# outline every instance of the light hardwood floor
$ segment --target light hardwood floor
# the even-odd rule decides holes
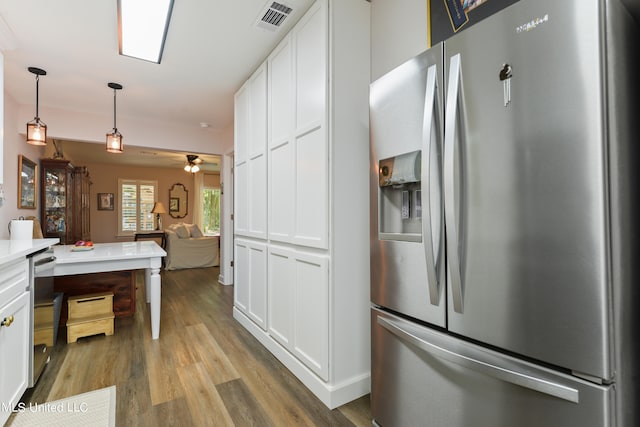
[[[162,303],[160,340],[151,340],[148,307],[145,302],[143,274],[137,276],[137,308],[134,317],[115,319],[115,334],[111,336],[98,335],[79,339],[77,343],[66,344],[66,331],[62,327],[50,362],[35,387],[27,391],[23,397],[25,403],[42,403],[113,385],[117,388],[117,426],[371,426],[368,395],[334,410],[329,410],[276,359],[232,318],[233,287],[217,284],[218,268],[208,268],[162,272]]]

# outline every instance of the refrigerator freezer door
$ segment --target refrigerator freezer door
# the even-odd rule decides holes
[[[371,299],[373,303],[439,326],[445,326],[444,232],[441,195],[441,160],[443,125],[442,121],[443,55],[442,45],[438,45],[395,69],[372,84],[370,94],[372,176],[371,181]],[[401,155],[420,152],[421,168],[421,182],[410,187],[379,187],[379,161]],[[404,213],[411,212],[404,221],[411,223],[414,232],[397,238],[390,231],[402,231],[400,226],[397,230],[386,228],[385,219],[392,217],[400,221],[405,215],[399,215],[400,210]],[[414,200],[417,208],[401,209],[407,205],[402,200]]]
[[[610,360],[610,300],[608,260],[607,172],[604,116],[606,107],[603,84],[602,10],[600,1],[523,0],[446,41],[445,61],[448,67],[444,159],[445,216],[447,224],[449,330],[463,336],[593,377],[612,379],[614,370]]]
[[[450,336],[410,322],[376,309],[372,309],[372,346],[378,350],[373,353],[371,402],[373,419],[381,426],[416,426],[420,425],[458,427],[535,427],[541,426],[576,427],[605,427],[613,425],[611,412],[614,396],[613,386],[599,386],[467,343]]]

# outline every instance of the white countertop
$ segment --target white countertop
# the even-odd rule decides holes
[[[134,242],[104,243],[98,243],[94,244],[93,249],[84,251],[72,251],[74,245],[62,245],[54,246],[54,254],[58,265],[62,264],[109,261],[128,259],[132,259],[158,257],[166,256],[166,252],[154,241],[138,241]]]
[[[0,240],[0,264],[4,264],[10,262],[20,259],[40,250],[45,249],[60,242],[58,238],[48,238],[46,239],[14,240]]]

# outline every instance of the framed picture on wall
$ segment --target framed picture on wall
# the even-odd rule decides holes
[[[98,193],[97,195],[98,209],[99,210],[114,210],[114,193]]]
[[[179,205],[180,199],[176,197],[170,197],[169,210],[171,212],[177,212],[180,210],[180,206]]]
[[[29,159],[22,155],[19,155],[18,182],[18,209],[36,209],[37,171],[37,164]]]

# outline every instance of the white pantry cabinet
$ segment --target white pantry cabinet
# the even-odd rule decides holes
[[[264,63],[249,79],[235,95],[235,166],[234,171],[235,181],[235,212],[238,213],[234,217],[235,234],[258,238],[266,238],[267,227],[267,67]]]
[[[258,71],[266,66],[267,98],[265,142],[266,166],[264,187],[251,179],[251,173],[237,170],[250,164],[252,156],[248,138],[260,142],[252,158],[262,158],[262,127],[252,129],[251,103],[255,97],[248,95],[251,78],[236,95],[236,199],[235,214],[236,222],[235,295],[234,316],[326,405],[333,409],[370,391],[369,263],[369,164],[368,91],[370,80],[369,2],[365,0],[317,0],[267,58]],[[252,204],[262,205],[266,193],[265,235],[251,232]],[[248,306],[252,292],[265,300],[265,317],[258,323]],[[264,245],[266,255],[265,274],[261,277],[263,266],[248,256],[250,245]],[[264,287],[265,293],[252,291]]]
[[[329,346],[328,259],[327,255],[319,255],[276,245],[270,245],[268,255],[269,285],[268,302],[269,310],[268,333],[310,369],[326,382],[329,378],[328,373]]]
[[[264,243],[243,239],[236,238],[234,243],[235,247],[234,261],[242,268],[235,268],[236,275],[235,279],[234,306],[240,310],[265,331],[267,327],[267,247]]]
[[[31,345],[28,341],[30,336],[30,299],[27,289],[29,277],[27,260],[23,258],[20,260],[0,266],[0,401],[2,407],[0,413],[0,424],[4,424],[10,415],[12,410],[28,386],[29,362],[29,353]]]

